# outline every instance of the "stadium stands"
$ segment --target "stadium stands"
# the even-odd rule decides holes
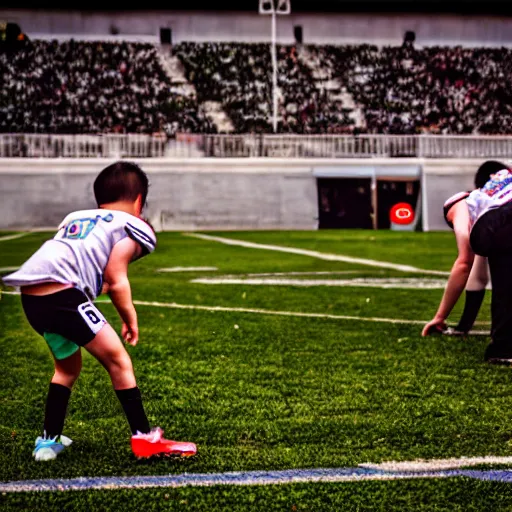
[[[279,131],[299,133],[361,133],[406,134],[430,133],[441,134],[511,134],[512,98],[509,86],[512,76],[512,51],[505,48],[483,48],[477,49],[438,47],[419,49],[409,45],[379,48],[371,45],[337,46],[278,47],[281,96]],[[228,110],[236,104],[236,128],[239,133],[250,131],[256,125],[266,132],[271,128],[262,115],[270,110],[270,53],[266,45],[220,44],[200,44],[186,43],[175,48],[196,87],[204,86],[205,100],[210,93],[212,84]]]
[[[194,99],[171,93],[169,80],[159,64],[155,47],[149,44],[129,43],[36,41],[15,54],[0,53],[0,73],[2,84],[0,92],[0,132],[91,134],[102,133],[147,133],[164,132],[171,137],[177,132],[213,132],[213,127],[200,110]]]
[[[272,133],[271,50],[267,44],[217,43],[179,43],[171,51],[183,69],[194,95],[181,94],[163,67],[157,48],[150,44],[130,43],[35,41],[13,55],[0,54],[0,133],[65,133],[69,134],[134,133],[146,134],[161,133],[173,138],[176,133],[213,133],[227,131],[238,133]],[[512,50],[504,48],[414,47],[411,43],[400,46],[379,48],[371,45],[337,46],[277,46],[279,92],[278,129],[279,133],[312,134],[508,134],[512,133],[512,96],[509,86],[512,80]],[[227,116],[229,129],[219,128],[208,111],[208,105],[219,106]]]

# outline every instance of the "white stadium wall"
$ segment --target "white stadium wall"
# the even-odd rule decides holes
[[[422,223],[424,230],[448,230],[443,218],[442,209],[443,201],[456,192],[472,188],[473,176],[482,160],[373,159],[316,160],[262,159],[195,159],[181,160],[159,159],[136,160],[149,175],[151,185],[148,200],[148,216],[156,230],[261,229],[317,229],[319,216],[317,178],[330,177],[342,179],[352,177],[421,179]],[[98,159],[6,159],[0,159],[0,229],[22,229],[55,228],[69,211],[94,207],[92,186],[95,176],[114,160]]]
[[[53,38],[104,39],[111,34],[111,28],[115,26],[120,33],[114,39],[136,39],[158,42],[160,27],[171,28],[173,42],[192,41],[198,42],[215,41],[266,42],[270,40],[270,17],[249,13],[148,11],[144,12],[98,12],[31,10],[0,9],[0,19],[18,23],[31,38]],[[279,43],[294,43],[293,27],[298,25],[303,27],[304,42],[318,44],[368,43],[381,44],[400,44],[406,31],[415,31],[417,45],[433,45],[438,44],[476,46],[512,46],[512,19],[498,17],[413,14],[409,15],[389,14],[302,14],[293,12],[288,16],[279,16],[277,27],[277,35]]]

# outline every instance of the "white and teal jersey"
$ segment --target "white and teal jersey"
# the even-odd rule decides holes
[[[143,256],[154,251],[156,244],[156,236],[152,228],[143,220],[121,211],[100,209],[72,212],[62,221],[54,238],[44,243],[39,250],[26,261],[19,270],[3,278],[4,283],[9,286],[20,286],[52,282],[71,284],[83,292],[93,301],[101,292],[103,281],[103,274],[113,248],[117,242],[127,237],[131,238],[141,246]]]
[[[471,223],[471,227],[484,214],[490,210],[499,207],[512,200],[512,171],[505,169],[493,174],[492,178],[480,189],[474,190],[466,199],[468,206]]]

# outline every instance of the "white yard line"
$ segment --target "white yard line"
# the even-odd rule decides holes
[[[232,275],[228,275],[222,276],[229,278],[250,277],[263,277],[286,276],[297,276],[320,275],[340,275],[359,274],[365,271],[349,270],[344,271],[329,271],[295,272],[287,272],[265,273],[255,273]],[[382,274],[385,271],[376,271],[372,273]]]
[[[239,308],[216,306],[190,305],[185,304],[153,302],[134,300],[134,305],[173,309],[196,310],[215,312],[231,312],[294,317],[321,318],[339,320],[350,320],[368,322],[374,322],[398,324],[425,325],[427,320],[392,319],[388,318],[372,317],[364,317],[315,313],[309,313],[246,308]],[[469,335],[483,335],[488,336],[488,331],[470,331]],[[20,295],[20,292],[12,291],[0,291],[0,295]],[[98,303],[111,304],[111,300],[100,299],[95,302]],[[489,322],[475,322],[475,324],[482,325],[489,325]]]
[[[201,272],[212,271],[216,271],[219,269],[216,267],[181,267],[177,267],[163,268],[157,269],[157,272],[163,272],[161,273],[168,272],[166,273],[183,272]]]
[[[240,240],[195,233],[184,233],[184,236],[188,236],[210,241],[218,242],[223,244],[243,247],[255,249],[283,252],[301,255],[329,261],[337,261],[349,263],[390,269],[405,272],[411,272],[427,274],[431,275],[448,276],[449,272],[421,269],[416,267],[369,259],[358,258],[337,254],[333,254],[297,248],[256,243]]]
[[[297,279],[275,278],[268,277],[262,278],[238,278],[223,276],[192,279],[192,283],[215,285],[253,285],[276,286],[291,286],[306,287],[319,286],[342,287],[358,287],[388,289],[412,289],[416,290],[435,289],[445,289],[446,285],[446,280],[434,279],[412,278],[365,278],[343,279]]]
[[[512,457],[476,457],[469,458],[423,461],[415,461],[395,463],[389,462],[378,464],[361,464],[357,467],[305,469],[212,473],[192,473],[143,476],[79,477],[80,478],[13,481],[0,483],[0,492],[5,493],[38,492],[59,491],[96,490],[193,487],[206,487],[215,485],[234,486],[275,485],[302,483],[335,482],[382,481],[425,478],[446,478],[463,476],[477,479],[510,482],[510,471],[482,470],[467,470],[461,469],[482,464],[512,464]]]
[[[318,313],[309,313],[260,309],[215,306],[189,305],[173,303],[167,303],[143,301],[134,300],[134,305],[145,306],[174,309],[200,310],[214,312],[227,312],[244,313],[294,317],[331,319],[338,320],[353,320],[371,322],[377,322],[399,324],[424,325],[428,321],[395,319],[374,317],[363,317],[343,315],[338,315]]]
[[[0,242],[12,240],[20,238],[28,235],[32,233],[30,232],[22,232],[24,233],[19,233],[11,235],[8,235],[0,237]]]
[[[360,464],[360,467],[387,471],[408,472],[432,471],[454,469],[486,464],[490,465],[507,464],[512,464],[512,457],[508,456],[483,456],[485,457],[456,458],[425,460],[421,459],[413,461],[407,461],[397,462],[393,461],[380,463],[370,463]]]
[[[9,267],[0,267],[0,273],[13,272],[19,269],[19,266],[13,266]]]
[[[286,311],[281,311],[261,309],[243,308],[215,306],[188,305],[172,303],[149,302],[134,300],[135,305],[175,309],[181,309],[200,310],[214,312],[230,312],[294,317],[314,318],[340,320],[350,320],[366,322],[370,322],[398,324],[424,325],[428,322],[424,320],[397,319],[376,317],[365,317],[316,313],[309,313]],[[488,331],[470,331],[469,335],[489,335]],[[488,322],[476,322],[479,324],[488,325]]]

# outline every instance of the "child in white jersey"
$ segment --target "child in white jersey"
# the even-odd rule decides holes
[[[139,336],[137,316],[132,300],[128,272],[129,263],[153,251],[156,245],[155,232],[141,217],[148,190],[148,177],[135,163],[120,161],[105,168],[95,180],[93,189],[99,209],[80,211],[69,214],[62,222],[54,238],[46,242],[18,271],[2,278],[6,285],[21,287],[23,309],[30,324],[47,342],[54,358],[55,371],[51,381],[46,404],[43,435],[36,439],[34,454],[36,460],[52,460],[72,441],[62,434],[65,417],[72,387],[80,373],[82,364],[81,348],[86,349],[106,368],[131,428],[131,448],[136,457],[147,457],[160,454],[186,456],[195,455],[196,444],[166,440],[160,427],[151,429],[143,406],[140,391],[137,386],[130,357],[116,333],[92,302],[105,288],[123,321],[122,334],[125,342],[136,346]]]
[[[484,186],[469,193],[459,194],[445,209],[445,217],[454,230],[458,248],[458,256],[452,268],[448,282],[436,315],[421,331],[424,336],[430,334],[433,329],[441,331],[446,327],[445,321],[465,287],[473,265],[475,254],[488,259],[489,268],[492,285],[492,301],[491,314],[492,318],[491,335],[492,340],[486,349],[485,360],[495,364],[512,364],[512,276],[512,170],[505,168],[492,174]]]
[[[466,336],[473,326],[476,319],[485,296],[487,285],[489,281],[489,274],[487,258],[476,255],[471,270],[466,286],[465,293],[464,307],[457,325],[453,328],[449,327],[443,330],[441,334],[455,336]],[[480,189],[487,183],[492,175],[508,167],[503,162],[492,160],[488,160],[481,164],[475,175],[474,181],[475,189]],[[447,215],[451,208],[457,202],[467,198],[471,192],[467,190],[454,195],[447,199],[443,206],[444,217],[449,227],[453,229],[453,224],[447,219]],[[432,333],[439,333],[438,329],[432,329]]]

